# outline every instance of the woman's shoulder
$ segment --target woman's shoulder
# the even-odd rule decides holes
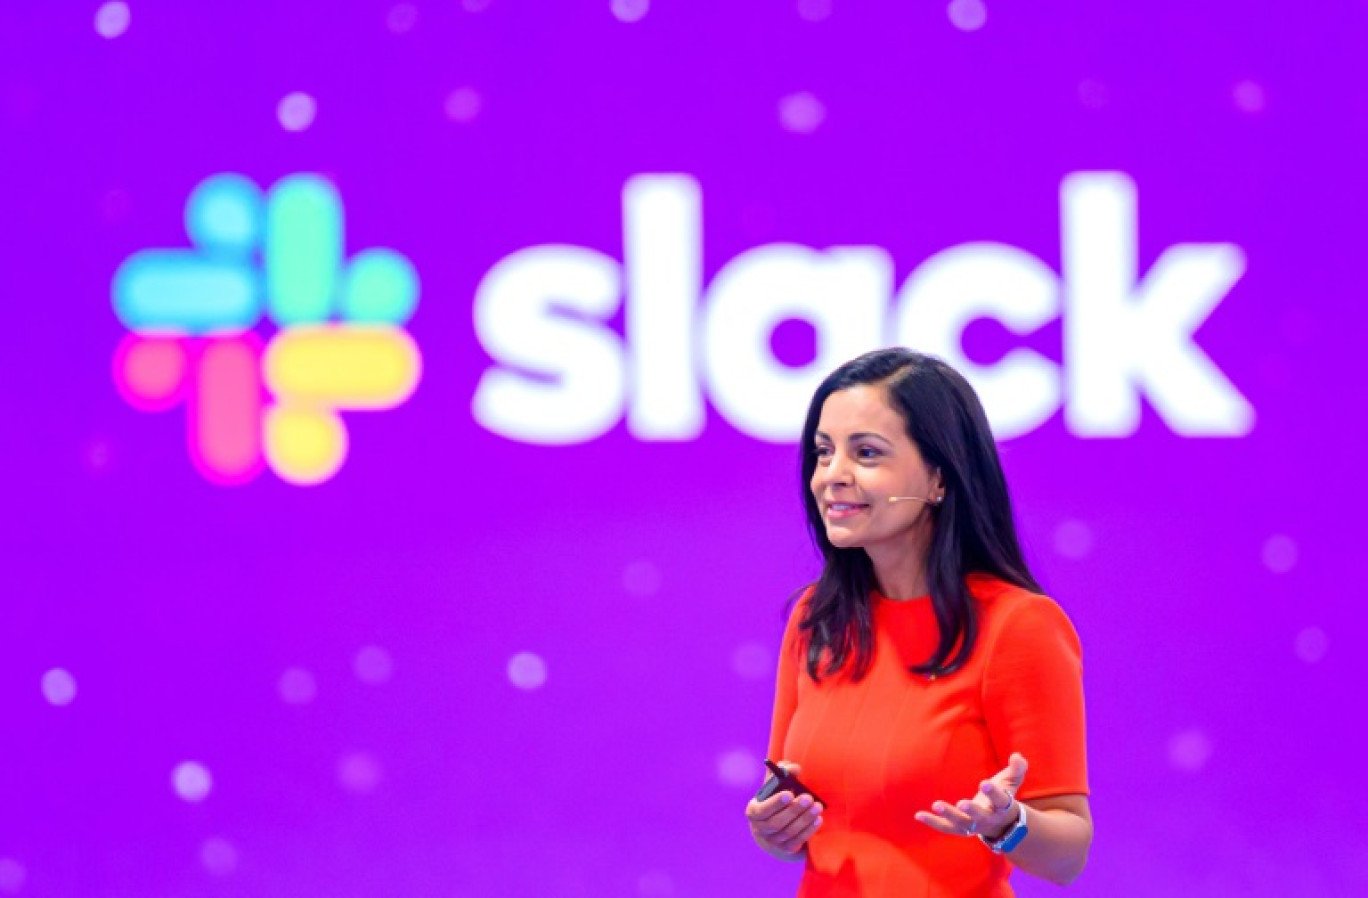
[[[815,581],[790,593],[785,604],[786,639],[796,634],[807,613],[813,595],[816,589]]]
[[[992,638],[999,636],[1005,631],[1010,632],[1014,637],[1057,633],[1077,641],[1076,632],[1068,615],[1061,605],[1053,598],[990,575],[974,573],[968,576],[967,581],[971,592],[980,603],[983,631]]]

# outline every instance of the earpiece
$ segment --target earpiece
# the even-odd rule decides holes
[[[894,503],[900,501],[917,501],[930,506],[939,506],[943,501],[943,495],[934,499],[926,499],[921,497],[909,496],[893,496],[888,498],[889,503]]]

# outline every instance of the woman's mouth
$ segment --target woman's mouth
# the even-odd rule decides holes
[[[869,506],[865,504],[847,503],[828,503],[827,508],[827,516],[829,520],[841,520],[858,514],[866,510]]]

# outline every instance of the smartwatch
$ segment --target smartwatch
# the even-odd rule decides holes
[[[1026,808],[1024,803],[1018,801],[1019,811],[1017,819],[1006,831],[1002,836],[992,841],[980,834],[979,839],[992,851],[999,854],[1011,852],[1028,835],[1028,828],[1026,818]]]

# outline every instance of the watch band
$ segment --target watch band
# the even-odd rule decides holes
[[[999,839],[991,840],[980,834],[979,839],[991,850],[995,853],[1007,853],[1011,851],[1025,838],[1028,833],[1025,804],[1017,800],[1019,808],[1017,819]]]

